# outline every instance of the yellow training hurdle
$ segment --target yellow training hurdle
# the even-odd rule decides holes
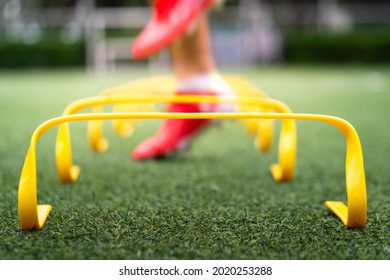
[[[367,207],[366,186],[362,150],[358,134],[352,125],[343,119],[332,116],[312,114],[294,114],[286,104],[270,98],[244,77],[236,74],[231,75],[222,75],[224,79],[238,96],[232,99],[210,96],[173,95],[177,81],[170,75],[160,76],[136,80],[124,85],[108,89],[93,97],[80,99],[71,103],[65,108],[61,117],[51,119],[41,124],[33,133],[22,171],[19,184],[18,203],[19,215],[22,228],[28,230],[42,228],[51,210],[51,205],[38,205],[37,188],[36,155],[37,141],[44,132],[59,125],[55,146],[55,155],[58,174],[61,182],[75,182],[78,178],[81,169],[76,165],[73,166],[69,122],[82,121],[89,121],[87,130],[90,147],[97,152],[103,152],[108,148],[109,142],[103,135],[103,120],[112,120],[115,132],[122,137],[130,136],[136,123],[142,120],[152,119],[235,119],[242,122],[249,133],[255,136],[255,149],[265,152],[270,148],[273,129],[273,121],[277,119],[281,120],[280,134],[278,148],[278,162],[270,166],[271,173],[275,181],[289,181],[294,178],[296,154],[296,120],[321,121],[337,127],[343,134],[346,140],[346,156],[345,165],[347,200],[347,205],[340,201],[328,201],[324,204],[340,218],[344,225],[348,227],[360,227],[366,224]],[[176,103],[218,103],[235,104],[237,113],[155,113],[157,103]],[[104,113],[104,108],[107,104],[112,106],[112,113]],[[92,107],[92,113],[79,114],[79,111]]]
[[[324,122],[332,125],[338,128],[343,134],[346,140],[346,158],[345,165],[347,200],[347,205],[340,201],[326,201],[326,206],[338,216],[346,227],[360,227],[366,225],[367,207],[366,187],[363,156],[359,137],[353,126],[345,120],[331,116],[310,114],[282,113],[101,113],[99,114],[81,114],[69,115],[51,119],[41,124],[34,132],[31,138],[29,148],[24,163],[19,183],[18,200],[18,210],[22,229],[30,230],[42,228],[51,210],[51,205],[39,205],[37,195],[36,149],[36,145],[39,138],[44,132],[55,126],[70,122],[79,121],[101,120],[124,119],[203,119],[269,119],[292,120],[307,120]]]
[[[174,96],[176,85],[176,79],[171,75],[162,75],[149,78],[139,79],[120,86],[106,89],[98,95],[102,97],[117,96],[148,96],[157,98]],[[273,127],[273,120],[269,119],[266,120],[248,119],[243,120],[243,122],[248,132],[254,135],[258,135],[260,129],[262,137],[257,137],[255,144],[258,149],[262,151],[270,150]],[[240,97],[264,98],[268,98],[267,94],[259,89],[242,75],[232,74],[224,74],[223,78],[234,92]],[[101,121],[90,121],[88,124],[88,134],[91,148],[98,153],[106,150],[108,146],[108,142],[104,138],[100,137],[101,129]],[[112,112],[134,112],[157,111],[153,101],[148,100],[147,104],[143,103],[123,103],[113,104]],[[134,130],[137,120],[112,120],[114,129],[117,134],[123,137],[130,136]],[[241,105],[238,109],[239,112],[261,112],[266,111],[257,106]],[[91,109],[93,113],[103,113],[103,106],[95,106]],[[65,108],[63,115],[68,115]]]
[[[269,98],[258,98],[240,97],[233,99],[226,99],[210,96],[122,96],[115,95],[111,96],[101,96],[82,99],[76,101],[68,105],[64,111],[62,116],[71,115],[81,110],[89,107],[93,107],[95,113],[103,110],[101,105],[114,104],[124,104],[165,102],[195,103],[205,102],[206,103],[228,103],[239,104],[244,111],[246,105],[259,111],[263,108],[276,111],[282,113],[291,113],[290,109],[283,103]],[[294,177],[296,150],[296,128],[294,120],[288,119],[282,120],[279,144],[279,163],[271,165],[271,171],[276,181],[289,181]],[[68,123],[64,123],[59,126],[56,143],[56,161],[59,177],[62,182],[72,182],[76,181],[81,169],[72,163],[72,156],[70,140],[70,133]],[[102,135],[102,120],[89,120],[88,133],[91,147],[96,151],[104,151],[108,146],[108,142]],[[257,139],[262,139],[259,148],[258,146],[259,140],[255,140],[255,147],[264,150],[270,146],[272,128],[269,127],[269,123],[259,122],[257,134]]]

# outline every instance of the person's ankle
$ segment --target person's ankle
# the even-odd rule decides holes
[[[213,95],[224,98],[229,99],[233,99],[237,96],[220,74],[216,71],[210,71],[197,74],[187,79],[181,80],[178,81],[177,90],[177,94],[183,95],[187,93],[193,95]],[[212,111],[215,112],[235,112],[236,110],[235,105],[231,103],[220,103],[215,106],[210,107],[214,109],[208,109],[209,106],[201,106],[205,108],[201,111],[208,112]]]

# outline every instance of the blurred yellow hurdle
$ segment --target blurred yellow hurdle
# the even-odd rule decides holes
[[[365,226],[366,222],[367,208],[366,185],[363,158],[361,146],[358,134],[352,125],[343,119],[331,116],[310,114],[276,113],[101,113],[97,114],[81,114],[64,116],[48,120],[39,126],[33,133],[25,160],[19,184],[18,199],[18,210],[22,229],[30,230],[42,228],[52,208],[50,205],[38,205],[37,190],[36,153],[36,145],[39,138],[45,131],[55,126],[70,122],[96,120],[131,119],[270,119],[293,120],[305,120],[320,121],[328,123],[336,127],[342,132],[346,139],[346,163],[345,167],[346,177],[347,205],[340,201],[328,201],[325,203],[328,208],[336,214],[347,227],[358,227]],[[290,141],[287,136],[284,141]],[[273,170],[274,174],[278,172]]]
[[[246,105],[259,111],[263,108],[270,110],[274,110],[281,113],[291,113],[290,109],[281,102],[267,98],[259,98],[239,97],[232,99],[227,99],[211,96],[192,96],[188,95],[172,96],[122,96],[114,95],[112,96],[103,96],[80,99],[68,105],[64,111],[63,116],[70,115],[89,107],[93,107],[95,113],[104,111],[101,105],[113,104],[140,103],[170,102],[191,103],[228,103],[239,104],[243,111]],[[276,181],[290,181],[294,176],[296,152],[296,130],[295,121],[290,119],[282,120],[279,144],[279,163],[271,165],[271,171]],[[59,126],[56,143],[56,161],[59,178],[63,182],[75,182],[79,176],[80,168],[73,165],[71,148],[69,127],[68,123],[64,123]],[[89,121],[88,134],[92,148],[97,151],[104,151],[108,146],[108,141],[102,137],[102,129],[103,125],[101,120]],[[254,146],[261,150],[265,150],[269,148],[271,139],[271,132],[270,123],[263,122],[258,124],[257,138]]]
[[[103,113],[103,105],[113,105],[113,112],[137,112],[154,111],[156,102],[171,102],[175,101],[187,103],[202,102],[217,103],[224,100],[208,97],[192,97],[180,98],[173,95],[177,80],[171,75],[164,75],[136,80],[121,86],[108,89],[100,93],[100,97],[80,99],[74,102],[65,108],[63,115],[70,115],[88,107],[92,107],[92,113]],[[242,97],[247,97],[264,99],[269,97],[243,76],[235,74],[224,74],[223,78],[240,98],[231,100],[226,103],[234,103],[239,105],[238,110],[242,112],[262,112],[275,111],[286,113],[292,112],[285,104],[270,101],[263,106],[257,101],[249,102]],[[56,159],[59,176],[62,182],[72,182],[76,181],[80,171],[79,166],[73,166],[68,125],[64,124],[60,126],[56,143]],[[258,150],[265,151],[270,150],[273,127],[273,120],[269,119],[256,120],[252,119],[245,119],[244,123],[248,132],[256,135],[255,146]],[[291,124],[291,129],[286,130],[290,138],[290,143],[284,145],[285,149],[280,151],[281,164],[282,168],[274,167],[274,174],[278,171],[280,179],[276,180],[287,181],[292,179],[294,171],[294,163],[287,159],[295,160],[296,133],[295,124]],[[104,152],[108,147],[108,141],[102,135],[103,125],[101,120],[88,121],[88,136],[91,148],[97,152]],[[122,137],[130,136],[133,132],[136,119],[130,120],[112,120],[115,131]],[[283,123],[291,122],[287,120]],[[267,106],[269,109],[262,108]]]
[[[99,95],[104,97],[111,96],[144,96],[167,97],[172,97],[175,91],[177,80],[171,75],[162,75],[149,78],[139,79],[118,87],[111,88],[103,91]],[[265,120],[244,119],[243,122],[247,130],[250,134],[257,135],[261,134],[261,137],[257,137],[255,144],[258,149],[262,151],[266,151],[270,149],[273,129],[273,120],[269,119]],[[223,78],[234,92],[240,97],[264,98],[268,98],[267,94],[259,89],[244,76],[236,74],[224,74]],[[88,124],[88,135],[91,148],[97,152],[102,152],[106,150],[108,146],[108,142],[102,136],[102,121],[90,121]],[[156,110],[152,100],[148,100],[147,104],[143,103],[123,103],[113,104],[112,112],[152,112]],[[131,135],[138,120],[112,120],[113,126],[116,133],[122,137],[126,137]],[[273,110],[266,110],[262,109],[257,106],[250,106],[241,104],[237,111],[244,112],[267,112]],[[103,107],[101,106],[94,106],[92,113],[103,113]],[[64,111],[64,115],[68,115]]]

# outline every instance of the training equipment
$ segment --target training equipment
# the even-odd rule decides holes
[[[291,113],[290,109],[281,102],[270,98],[256,90],[250,91],[252,85],[238,76],[232,76],[230,81],[237,89],[241,88],[241,93],[246,92],[235,99],[225,99],[213,96],[175,96],[168,93],[160,95],[153,94],[157,87],[143,81],[137,81],[124,86],[107,90],[99,96],[77,100],[66,107],[62,116],[48,120],[39,126],[33,133],[25,160],[19,184],[18,203],[19,215],[22,228],[28,230],[42,228],[51,210],[51,205],[38,205],[37,188],[36,147],[39,137],[52,127],[59,126],[56,144],[56,160],[60,179],[64,182],[73,182],[77,180],[81,169],[72,163],[69,122],[80,121],[90,121],[88,132],[93,148],[101,152],[107,149],[108,143],[102,136],[101,120],[132,121],[129,126],[119,133],[123,135],[129,135],[128,129],[135,121],[153,119],[236,119],[242,121],[252,134],[254,130],[253,125],[258,120],[259,129],[257,132],[261,131],[262,121],[278,119],[282,122],[278,149],[279,157],[279,162],[270,166],[271,174],[276,181],[291,181],[294,176],[296,148],[296,133],[295,120],[321,121],[337,127],[343,134],[346,140],[346,177],[347,205],[340,201],[328,201],[324,204],[339,217],[346,227],[361,227],[366,225],[367,207],[366,186],[363,157],[359,137],[353,126],[345,120],[333,116]],[[235,113],[178,113],[156,112],[123,112],[103,113],[95,113],[101,110],[103,105],[111,104],[120,104],[124,110],[130,104],[132,109],[137,109],[138,103],[140,111],[146,109],[155,109],[150,105],[158,102],[175,103],[234,103],[239,105],[240,111]],[[167,79],[171,81],[166,87],[162,86],[160,90],[169,90],[174,80],[169,77],[156,77],[161,80]],[[93,107],[93,113],[75,114],[77,110]],[[140,91],[148,94],[144,96],[137,96]],[[260,150],[270,146],[267,142]],[[127,91],[136,87],[139,91]],[[264,132],[270,133],[269,126]],[[121,125],[116,127],[126,127]]]
[[[81,99],[69,105],[64,112],[69,113],[65,115],[73,114],[79,110],[89,107],[99,105],[131,102],[135,103],[156,102],[175,103],[173,102],[188,103],[195,103],[206,102],[210,103],[227,102],[236,103],[253,107],[257,106],[258,110],[263,107],[283,113],[289,113],[290,109],[281,102],[267,98],[261,98],[239,97],[233,100],[231,99],[224,100],[221,98],[209,96],[145,96],[141,97],[133,96],[107,96],[105,97],[96,97]],[[293,177],[295,166],[296,144],[296,133],[295,122],[288,119],[282,120],[279,144],[279,163],[271,166],[271,171],[276,181],[290,181]],[[68,123],[63,123],[59,127],[56,144],[56,160],[59,176],[62,182],[72,182],[76,181],[80,171],[79,167],[72,164],[71,148],[70,143],[70,133]],[[104,149],[96,150],[100,153],[108,148],[108,141],[102,137],[102,125],[101,120],[97,120],[91,119],[92,123],[89,127],[88,132],[92,141],[91,146],[92,148],[104,146]],[[259,133],[265,132],[265,138],[269,141],[270,139],[269,129],[263,130],[263,126],[259,123],[258,137],[263,137],[264,135]],[[267,148],[271,145],[268,144],[263,146]],[[131,119],[143,119],[141,118],[128,118]],[[255,148],[257,142],[255,140]]]

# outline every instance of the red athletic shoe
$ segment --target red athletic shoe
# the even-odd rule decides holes
[[[193,21],[197,18],[200,13],[210,7],[214,0],[156,0],[153,10],[153,15],[151,19],[134,42],[132,49],[132,56],[136,59],[142,58],[149,55],[158,50],[166,46],[185,32]]]
[[[208,125],[210,124],[211,120],[209,119],[166,119],[160,127],[155,136],[144,141],[135,148],[132,153],[132,158],[135,160],[141,160],[155,158],[161,158],[187,148],[191,141],[197,135]],[[196,113],[205,112],[201,110],[200,104],[195,104],[173,103],[168,108],[167,112],[177,112]]]

